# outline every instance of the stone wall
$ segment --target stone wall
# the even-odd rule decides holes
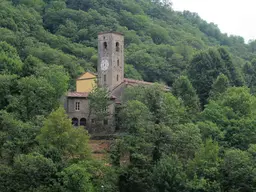
[[[77,119],[77,126],[82,125],[80,126],[85,126],[85,130],[86,128],[90,134],[97,135],[111,134],[115,132],[115,118],[114,120],[115,114],[115,105],[114,101],[109,101],[109,105],[107,110],[109,115],[103,120],[99,122],[98,120],[97,122],[97,118],[92,112],[90,115],[89,104],[89,100],[86,98],[78,98],[68,97],[67,100],[67,108],[66,110],[69,117],[73,121]],[[76,102],[80,102],[80,110],[76,110]],[[81,125],[82,122],[83,124],[83,120],[86,120],[86,123]]]

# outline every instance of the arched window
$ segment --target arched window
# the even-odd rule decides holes
[[[108,125],[108,119],[104,119],[103,123],[104,125]]]
[[[86,126],[86,118],[81,118],[80,121],[80,126]]]
[[[119,80],[119,76],[118,74],[116,79],[117,79],[118,82]]]
[[[119,66],[119,59],[117,59],[117,66]]]
[[[116,42],[116,52],[119,52],[120,48],[119,46],[119,42]]]
[[[107,42],[104,42],[103,44],[104,50],[107,50]]]
[[[74,126],[78,126],[78,119],[76,118],[72,118],[72,125]]]

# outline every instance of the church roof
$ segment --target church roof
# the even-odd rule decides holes
[[[67,95],[67,97],[80,98],[88,98],[89,94],[89,92],[68,92]],[[116,98],[113,94],[112,96],[111,94],[110,99],[116,99]]]
[[[131,79],[125,78],[124,79],[123,83],[127,84],[128,85],[153,85],[154,83],[153,82],[149,82],[138,80]],[[170,87],[166,86],[163,87],[167,90],[170,90]]]
[[[153,82],[149,82],[138,80],[126,78],[125,77],[122,83],[121,83],[112,90],[114,90],[119,87],[119,86],[123,84],[128,85],[151,85],[155,84]],[[67,95],[67,97],[80,98],[88,98],[89,94],[89,92],[68,92]],[[170,87],[166,86],[164,86],[164,87],[166,91],[170,90]],[[110,99],[116,99],[116,97],[117,96],[111,95]]]
[[[70,97],[76,97],[87,98],[89,94],[88,92],[68,92],[67,96]]]
[[[140,84],[151,85],[155,83],[149,82],[138,80],[132,79],[124,78],[124,83],[127,84]]]

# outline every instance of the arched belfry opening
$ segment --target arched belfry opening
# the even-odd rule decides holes
[[[104,42],[103,44],[104,50],[107,50],[107,45],[108,47],[107,42]]]
[[[116,42],[116,52],[119,52],[120,48],[119,42]]]

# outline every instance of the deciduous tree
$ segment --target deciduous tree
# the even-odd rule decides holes
[[[90,158],[89,146],[88,145],[89,136],[86,130],[82,128],[74,128],[71,123],[71,120],[67,116],[63,108],[60,108],[55,111],[51,113],[47,119],[45,120],[44,125],[41,129],[41,133],[36,137],[40,145],[48,147],[53,147],[57,149],[62,155],[66,160],[77,159]]]

